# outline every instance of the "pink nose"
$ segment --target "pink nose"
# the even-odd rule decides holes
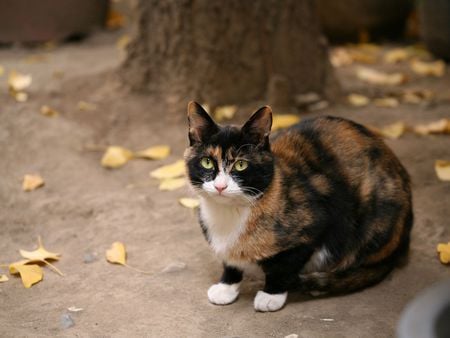
[[[219,194],[224,190],[228,187],[227,186],[226,184],[220,185],[222,184],[216,184],[214,185],[215,189],[219,192]]]

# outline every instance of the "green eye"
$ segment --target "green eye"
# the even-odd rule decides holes
[[[200,164],[201,162],[202,167],[206,169],[213,169],[214,167],[213,161],[208,157],[204,157],[203,159],[202,157]]]
[[[246,169],[248,166],[248,162],[244,160],[241,160],[237,161],[234,165],[234,169],[238,171],[242,171]]]

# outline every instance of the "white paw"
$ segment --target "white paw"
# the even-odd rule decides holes
[[[282,308],[286,301],[287,297],[287,292],[279,294],[269,294],[263,291],[258,291],[256,296],[254,300],[254,307],[256,311],[266,312],[271,311],[276,311]]]
[[[207,293],[209,301],[214,304],[219,305],[224,305],[229,304],[235,301],[239,294],[239,283],[229,285],[231,284],[218,283],[213,285],[209,288]]]

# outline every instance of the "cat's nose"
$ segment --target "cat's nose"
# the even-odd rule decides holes
[[[215,189],[219,192],[219,194],[224,190],[227,188],[227,184],[216,184],[218,183],[214,184]]]

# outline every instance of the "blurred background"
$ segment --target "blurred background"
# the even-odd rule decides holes
[[[259,1],[177,0],[0,0],[0,228],[0,275],[7,274],[7,264],[17,260],[17,249],[34,247],[39,234],[47,246],[63,254],[57,265],[65,274],[64,278],[51,272],[28,291],[14,276],[0,286],[0,296],[8,310],[0,312],[0,335],[78,335],[111,336],[118,335],[283,337],[293,333],[299,337],[393,337],[403,308],[422,290],[448,276],[450,228],[450,72],[450,0],[263,0]],[[252,298],[262,280],[249,278],[238,303],[225,308],[208,305],[205,291],[220,273],[220,267],[204,241],[196,222],[195,196],[191,196],[180,173],[168,186],[150,171],[181,160],[187,143],[186,106],[191,99],[199,102],[221,123],[241,123],[262,105],[271,104],[277,128],[284,128],[302,119],[327,114],[353,119],[382,136],[412,175],[415,216],[410,262],[376,287],[350,296],[314,299],[296,295],[283,311],[266,315],[253,313]],[[148,275],[106,264],[103,252],[116,240],[126,243],[129,263],[152,273]],[[84,311],[66,312],[73,304]]]

